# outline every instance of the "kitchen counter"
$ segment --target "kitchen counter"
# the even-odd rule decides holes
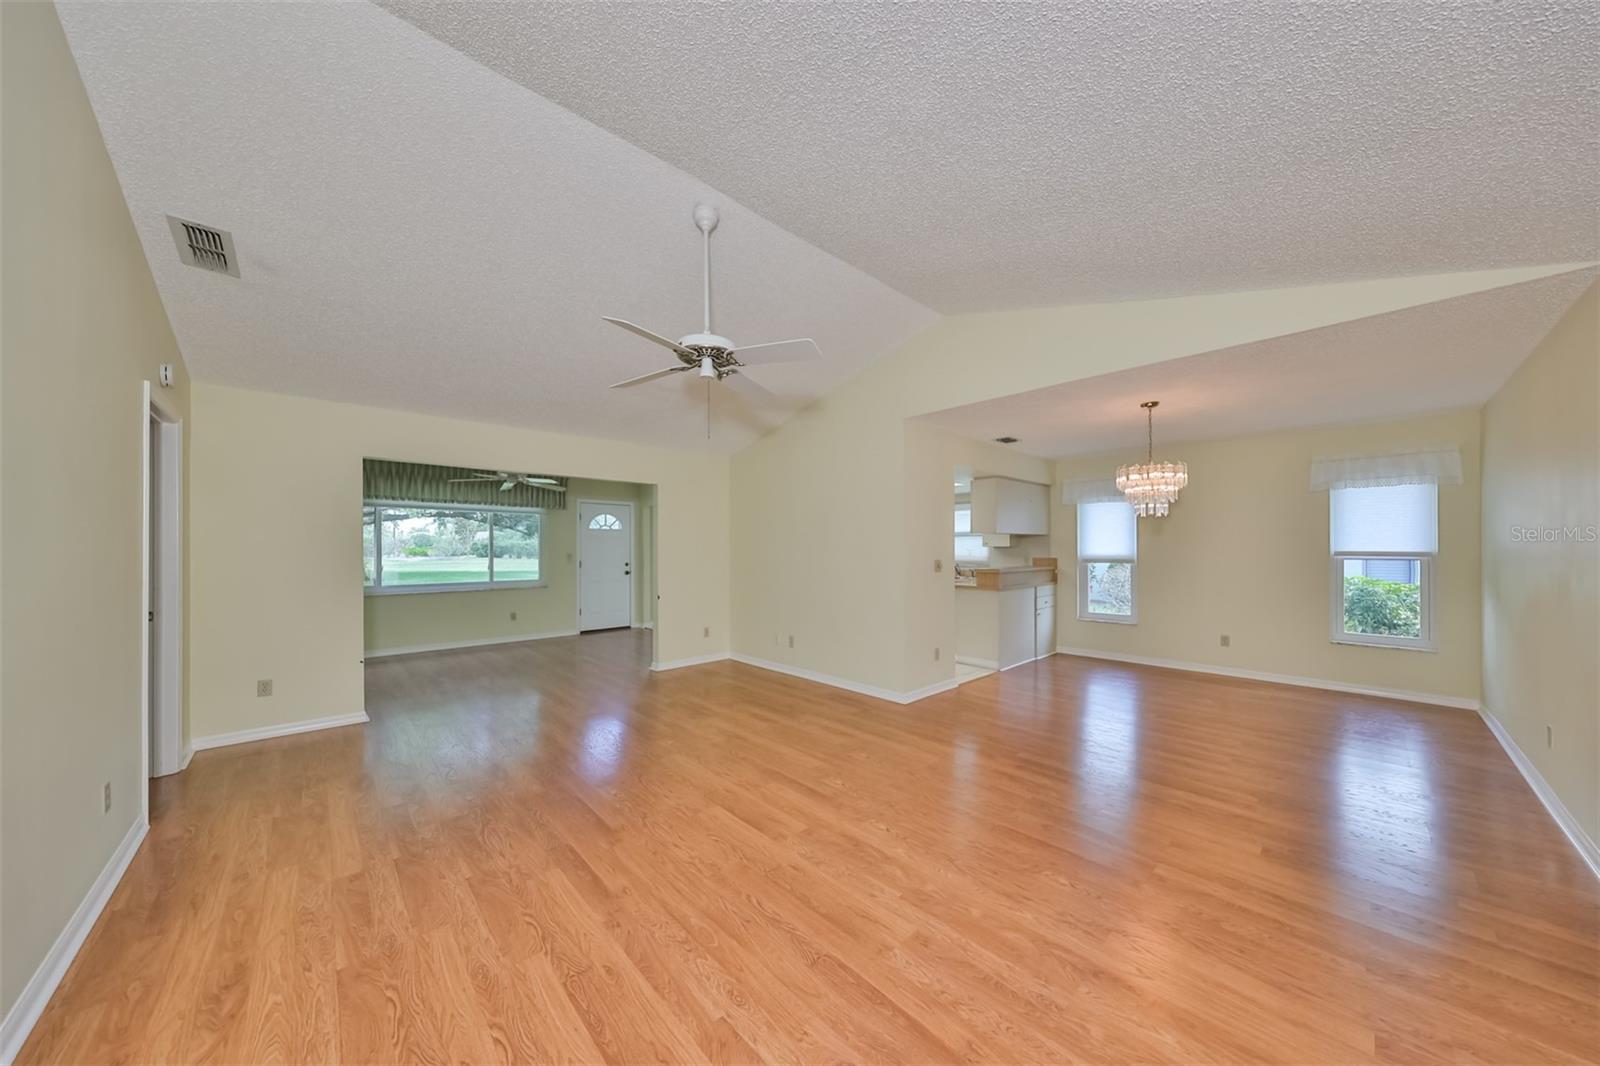
[[[1052,559],[1048,565],[1038,565],[1000,568],[976,568],[970,571],[971,578],[956,577],[955,586],[994,591],[1022,588],[1032,588],[1056,584],[1056,568]],[[1035,559],[1036,564],[1044,561]]]

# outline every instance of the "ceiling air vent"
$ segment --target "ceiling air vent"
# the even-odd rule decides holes
[[[237,259],[231,235],[225,231],[174,217],[169,215],[168,219],[177,247],[181,261],[189,265],[239,278]]]
[[[1007,444],[1017,443],[1019,439],[1013,436],[1001,436],[994,439],[996,443]]]

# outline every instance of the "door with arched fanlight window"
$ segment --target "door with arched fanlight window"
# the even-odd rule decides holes
[[[633,505],[625,502],[580,501],[578,505],[578,630],[583,631],[627,627],[632,623],[633,597]]]

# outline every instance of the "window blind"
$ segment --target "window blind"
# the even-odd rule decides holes
[[[1079,502],[1077,509],[1078,527],[1078,556],[1080,560],[1134,560],[1137,554],[1137,520],[1132,506],[1124,501]]]
[[[1430,555],[1437,553],[1437,484],[1408,484],[1402,485],[1332,489],[1330,493],[1330,534],[1332,554],[1380,553]]]

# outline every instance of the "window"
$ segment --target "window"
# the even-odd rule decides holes
[[[971,504],[961,503],[955,505],[954,518],[954,560],[958,563],[986,563],[989,557],[989,549],[983,542],[982,536],[971,532]]]
[[[1135,582],[1137,547],[1137,520],[1132,507],[1121,499],[1078,503],[1077,507],[1078,527],[1078,619],[1131,624],[1136,622]]]
[[[1333,642],[1432,650],[1431,611],[1433,561],[1437,553],[1437,484],[1330,489],[1331,601],[1331,638]]]
[[[592,518],[588,525],[591,530],[613,531],[621,529],[621,523],[615,516],[608,513],[602,513]]]
[[[541,513],[529,509],[408,506],[368,502],[363,509],[364,585],[370,594],[471,590],[535,585],[540,581],[540,545]]]

